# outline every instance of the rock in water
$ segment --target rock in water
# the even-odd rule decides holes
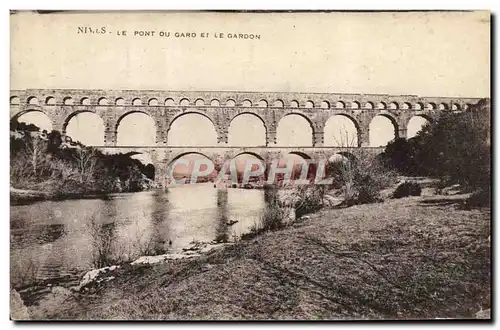
[[[12,320],[28,320],[30,319],[27,307],[24,304],[19,294],[16,290],[12,289],[10,293],[10,316]]]

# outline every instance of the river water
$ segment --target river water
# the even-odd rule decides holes
[[[194,242],[229,241],[248,231],[260,219],[265,207],[264,190],[218,189],[208,183],[178,186],[164,190],[114,194],[105,199],[90,199],[55,201],[45,201],[11,207],[11,284],[17,287],[27,286],[33,283],[74,277],[89,269],[133,260],[141,255],[149,255],[179,252]]]

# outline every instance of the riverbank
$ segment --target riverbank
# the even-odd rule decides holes
[[[298,319],[368,319],[449,318],[473,318],[478,310],[490,308],[490,209],[464,210],[460,208],[464,195],[412,197],[340,209],[324,209],[282,230],[268,233],[195,258],[184,260],[171,260],[152,265],[144,264],[114,270],[112,280],[104,281],[85,294],[58,291],[34,306],[28,308],[31,318],[38,319]]]
[[[10,204],[11,206],[28,204],[39,201],[50,200],[59,200],[82,199],[89,199],[100,198],[105,199],[108,194],[106,193],[65,193],[59,192],[43,191],[20,189],[10,187]]]

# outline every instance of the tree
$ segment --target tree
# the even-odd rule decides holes
[[[79,174],[79,179],[80,183],[86,183],[90,182],[94,175],[95,170],[97,162],[96,149],[90,148],[81,147],[76,149],[74,156],[78,170]]]
[[[341,149],[337,154],[338,158],[330,161],[327,165],[326,172],[328,177],[332,177],[334,187],[340,187],[344,200],[344,205],[348,206],[355,204],[372,203],[380,200],[379,194],[380,190],[389,186],[394,180],[394,172],[385,167],[378,161],[377,157],[365,149],[361,148],[357,148],[354,138],[350,138],[347,131],[341,137],[341,141],[336,141]]]
[[[489,189],[491,179],[490,170],[491,149],[490,140],[490,102],[485,99],[470,107],[467,111],[456,113],[443,111],[439,119],[435,122],[425,126],[414,138],[407,140],[399,139],[387,145],[383,157],[386,164],[394,167],[402,174],[431,176],[440,178],[443,182],[451,184],[458,183],[468,190]]]
[[[45,161],[46,142],[38,136],[31,137],[31,135],[27,133],[27,138],[25,139],[25,143],[24,154],[30,165],[32,170],[33,176],[37,176],[41,166]]]

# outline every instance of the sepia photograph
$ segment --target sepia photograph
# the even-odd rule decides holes
[[[10,130],[10,267],[10,320],[15,321],[105,321],[112,320],[154,321],[293,320],[492,320],[492,307],[491,48],[492,12],[485,10],[311,11],[99,11],[11,10],[9,14],[10,54],[9,120]]]

